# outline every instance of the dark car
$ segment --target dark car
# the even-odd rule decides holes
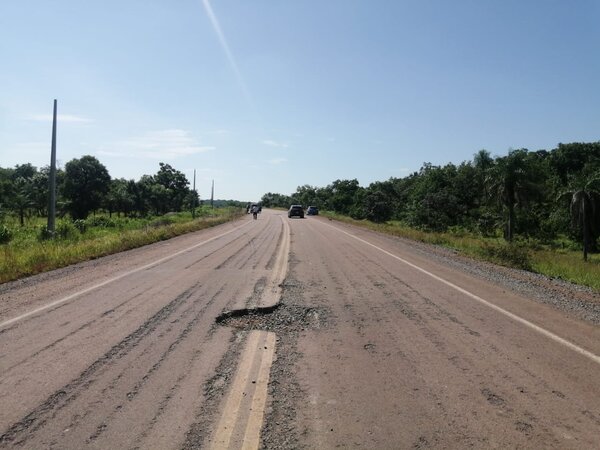
[[[300,205],[291,205],[291,206],[288,211],[288,218],[290,218],[293,216],[297,216],[301,218],[304,218],[304,210],[302,206]]]
[[[319,212],[317,207],[313,206],[309,206],[307,209],[306,214],[309,215],[318,215]]]

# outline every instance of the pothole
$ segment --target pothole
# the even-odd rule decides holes
[[[261,434],[261,449],[282,448],[296,448],[300,446],[302,430],[297,429],[296,417],[297,405],[306,398],[297,378],[297,362],[302,356],[297,347],[299,335],[306,330],[316,330],[328,327],[335,318],[331,315],[329,307],[303,306],[305,285],[292,278],[287,278],[282,285],[281,301],[277,304],[269,307],[249,307],[237,310],[223,312],[215,319],[215,326],[226,326],[233,329],[230,349],[223,357],[216,371],[216,375],[204,385],[205,401],[198,415],[198,420],[190,428],[183,448],[187,450],[202,448],[208,443],[209,431],[214,425],[215,415],[235,372],[246,333],[252,330],[263,330],[277,333],[276,357],[272,364],[268,391],[270,399],[265,414],[264,424]]]
[[[324,327],[327,323],[328,312],[325,308],[317,307],[309,307],[300,305],[279,303],[273,306],[265,307],[247,308],[231,311],[224,312],[216,318],[216,322],[221,325],[226,326],[245,331],[252,330],[260,330],[271,331],[279,334],[300,331],[308,329],[318,329]]]

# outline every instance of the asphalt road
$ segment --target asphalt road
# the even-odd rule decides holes
[[[250,215],[236,222],[0,287],[0,448],[312,448],[600,448],[600,328],[418,252],[405,242],[316,217],[289,220],[282,212],[264,210],[255,222]]]

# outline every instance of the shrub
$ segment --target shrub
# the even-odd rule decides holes
[[[117,226],[111,218],[103,216],[96,216],[94,217],[88,218],[84,221],[87,223],[87,226],[94,227],[113,228]]]
[[[13,237],[13,233],[12,232],[9,228],[4,225],[0,225],[0,244],[6,244],[10,242]]]
[[[57,226],[56,225],[55,236],[56,238],[65,240],[70,239],[76,239],[78,230],[72,222],[64,220],[64,221],[59,222]]]
[[[169,216],[163,216],[149,223],[149,227],[153,228],[157,228],[173,224],[174,222],[173,218]]]
[[[508,244],[502,244],[494,246],[487,244],[483,245],[483,251],[486,255],[509,265],[513,267],[525,270],[532,270],[532,265],[528,249],[522,245],[515,243],[510,243]]]
[[[75,228],[79,230],[79,232],[83,234],[87,229],[87,224],[86,220],[78,219],[72,222]]]
[[[38,240],[42,241],[52,239],[53,235],[53,233],[45,226],[47,225],[43,225],[39,227],[38,238]]]
[[[72,222],[67,220],[63,220],[56,225],[54,233],[48,230],[46,226],[40,226],[38,234],[38,240],[42,241],[52,239],[57,239],[66,240],[70,239],[77,240],[79,234],[78,229]]]

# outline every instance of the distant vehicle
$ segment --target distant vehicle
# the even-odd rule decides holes
[[[257,213],[261,213],[262,209],[262,205],[253,203],[253,204],[248,203],[246,208],[246,212],[249,213],[251,213],[256,206],[257,212]]]
[[[317,207],[313,206],[309,206],[307,209],[306,214],[309,215],[318,215],[319,211]]]
[[[301,218],[304,218],[304,210],[302,206],[300,205],[291,205],[291,206],[288,211],[288,218],[290,218],[293,216],[297,216]]]

